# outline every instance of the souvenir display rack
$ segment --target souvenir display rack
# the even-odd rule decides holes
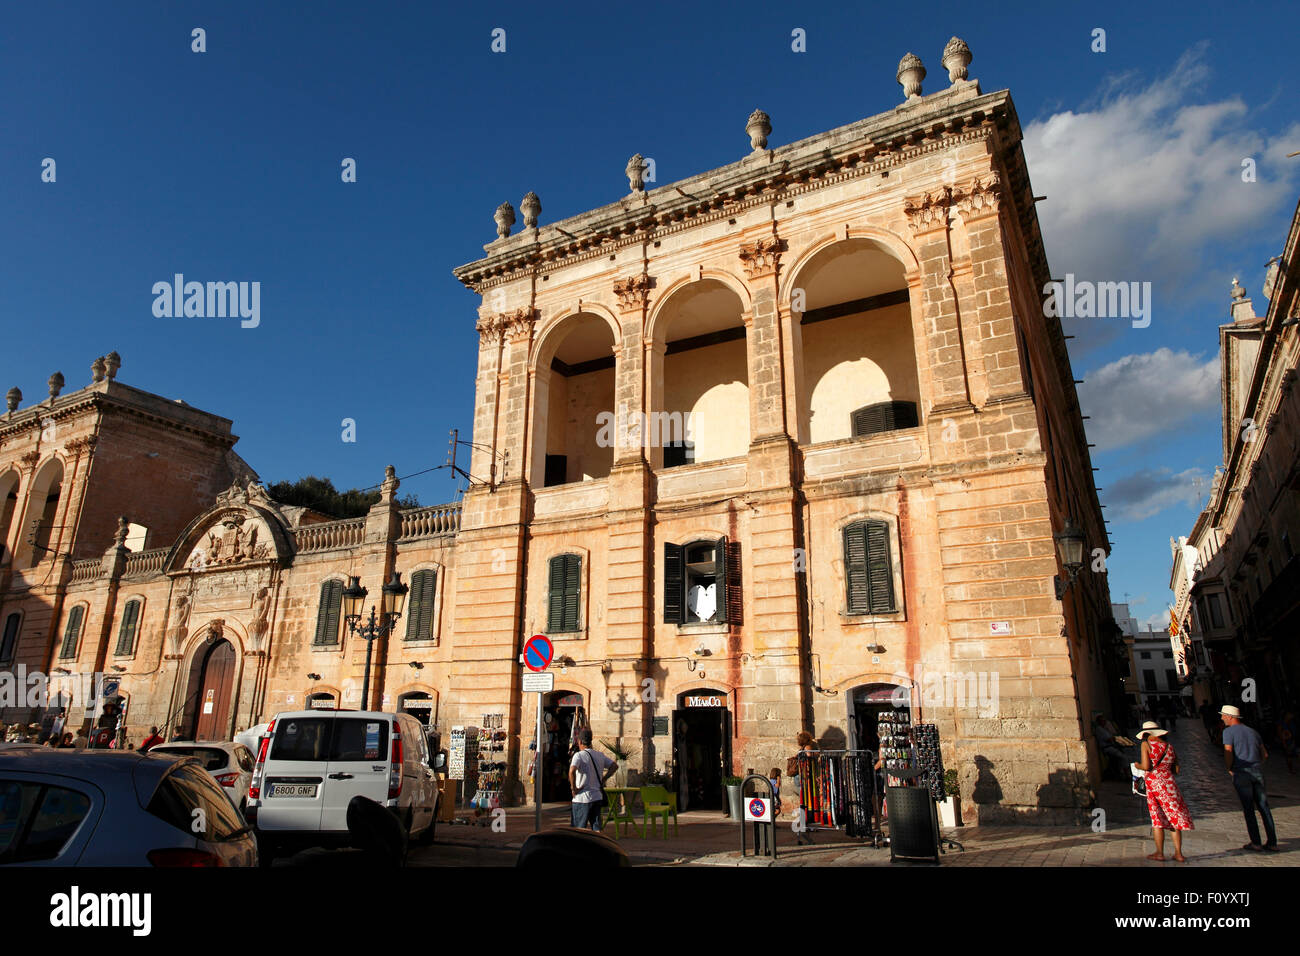
[[[471,805],[480,810],[491,810],[500,807],[507,763],[506,756],[505,714],[483,714],[479,728],[476,751],[477,765],[477,790]]]
[[[880,741],[880,755],[883,759],[883,769],[886,775],[897,780],[907,780],[912,771],[916,771],[916,758],[913,747],[912,736],[912,726],[908,710],[897,709],[892,711],[882,711],[878,718],[878,734]]]
[[[873,767],[876,755],[864,750],[820,751],[798,754],[799,784],[796,796],[805,813],[804,822],[807,830],[844,829],[847,835],[874,841],[879,831],[879,813],[875,793]]]
[[[940,750],[939,732],[936,725],[925,723],[917,723],[912,730],[912,740],[917,768],[920,772],[919,785],[928,790],[936,802],[942,802],[947,799],[943,780],[944,772]]]

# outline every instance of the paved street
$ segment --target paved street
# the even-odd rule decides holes
[[[1270,759],[1266,778],[1282,847],[1280,853],[1253,853],[1240,848],[1247,838],[1243,818],[1218,748],[1211,744],[1200,721],[1183,719],[1170,736],[1183,766],[1179,778],[1196,828],[1184,840],[1188,864],[1158,863],[1144,859],[1154,848],[1144,799],[1130,793],[1127,784],[1107,782],[1099,793],[1098,806],[1105,814],[1105,829],[1095,833],[1091,827],[969,826],[947,833],[964,844],[965,852],[950,851],[942,858],[944,866],[1134,866],[1176,868],[1208,866],[1300,866],[1300,777],[1288,774],[1281,758]],[[635,865],[772,865],[769,861],[739,860],[740,828],[713,811],[681,813],[679,831],[664,837],[626,834],[620,840]],[[482,866],[513,865],[515,854],[535,825],[532,808],[508,809],[504,834],[485,826],[440,824],[436,845],[412,850],[407,863],[417,866]],[[889,850],[866,847],[833,831],[816,831],[813,846],[796,846],[786,820],[779,828],[777,866],[889,866]],[[555,804],[544,807],[544,826],[568,823],[568,804]],[[310,851],[284,865],[325,865],[324,852]],[[1166,854],[1172,854],[1171,841],[1167,841]]]

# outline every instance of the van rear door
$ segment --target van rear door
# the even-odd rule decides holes
[[[322,716],[285,717],[277,720],[275,731],[269,743],[263,774],[260,803],[257,816],[258,830],[273,831],[281,830],[312,831],[320,829],[325,786],[325,776],[330,748],[332,717]]]
[[[347,807],[353,797],[360,795],[382,804],[387,800],[390,764],[391,718],[381,714],[339,715],[330,722],[334,725],[329,761],[326,768],[326,781],[320,829],[327,831],[347,831]]]

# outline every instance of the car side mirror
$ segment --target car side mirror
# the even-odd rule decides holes
[[[441,770],[444,768],[446,759],[445,754],[440,753],[435,757],[434,768],[437,770]]]

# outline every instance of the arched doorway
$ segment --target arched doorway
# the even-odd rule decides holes
[[[576,745],[576,731],[586,725],[583,694],[565,690],[560,690],[546,695],[543,702],[543,791],[542,802],[569,801],[572,796],[568,780],[568,772],[572,753]]]
[[[860,750],[868,750],[877,755],[881,745],[880,727],[882,714],[888,719],[895,717],[911,723],[910,688],[888,683],[871,683],[854,687],[848,695],[850,725],[853,730],[852,748]]]
[[[728,810],[722,779],[731,774],[731,764],[729,694],[722,690],[701,688],[680,693],[672,716],[674,785],[678,795],[679,810]]]
[[[187,731],[186,738],[196,740],[227,740],[230,730],[230,705],[236,662],[235,649],[229,641],[220,639],[197,652],[191,669],[190,692],[186,708],[191,717],[183,726]]]

